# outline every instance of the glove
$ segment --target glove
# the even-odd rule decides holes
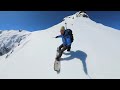
[[[57,38],[58,38],[58,36],[54,37]]]

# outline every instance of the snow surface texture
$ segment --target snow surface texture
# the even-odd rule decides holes
[[[1,34],[0,39],[1,47],[5,47],[4,46],[12,48],[11,50],[14,50],[12,54],[7,58],[6,59],[7,52],[5,52],[3,56],[0,57],[0,78],[10,78],[14,79],[18,78],[27,79],[25,78],[40,79],[102,79],[106,79],[110,78],[111,79],[120,78],[120,46],[120,31],[97,23],[91,20],[90,18],[81,16],[76,17],[77,12],[76,14],[70,16],[65,18],[62,22],[48,29],[40,31],[30,32],[25,31],[20,32],[16,31],[5,31]],[[58,39],[52,38],[60,34],[59,31],[61,27],[61,26],[65,26],[65,23],[67,23],[67,28],[69,28],[73,30],[74,38],[75,39],[72,45],[71,52],[69,52],[65,51],[62,57],[61,66],[61,71],[58,75],[54,70],[54,59],[56,55],[56,50],[58,46],[62,43],[61,39]],[[23,40],[19,46],[18,47],[19,41],[18,37],[19,38]]]

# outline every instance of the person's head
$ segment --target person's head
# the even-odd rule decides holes
[[[64,34],[65,28],[63,25],[60,30],[60,33],[63,34]]]

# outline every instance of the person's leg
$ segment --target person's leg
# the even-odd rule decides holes
[[[56,60],[60,61],[59,60],[61,57],[64,51],[68,49],[66,48],[68,47],[64,46],[63,47],[59,53],[59,54],[56,58]]]
[[[58,52],[62,50],[60,49],[63,48],[63,44],[61,44],[57,49]]]
[[[70,51],[71,50],[71,46],[72,45],[68,46],[67,51]]]

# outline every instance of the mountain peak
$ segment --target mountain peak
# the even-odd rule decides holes
[[[67,19],[73,19],[81,17],[85,18],[89,18],[89,17],[85,11],[80,11],[78,12],[77,12],[74,14],[66,17],[62,20],[65,21]]]
[[[84,17],[89,18],[89,17],[85,11],[80,11],[75,14],[77,18],[78,17]]]

